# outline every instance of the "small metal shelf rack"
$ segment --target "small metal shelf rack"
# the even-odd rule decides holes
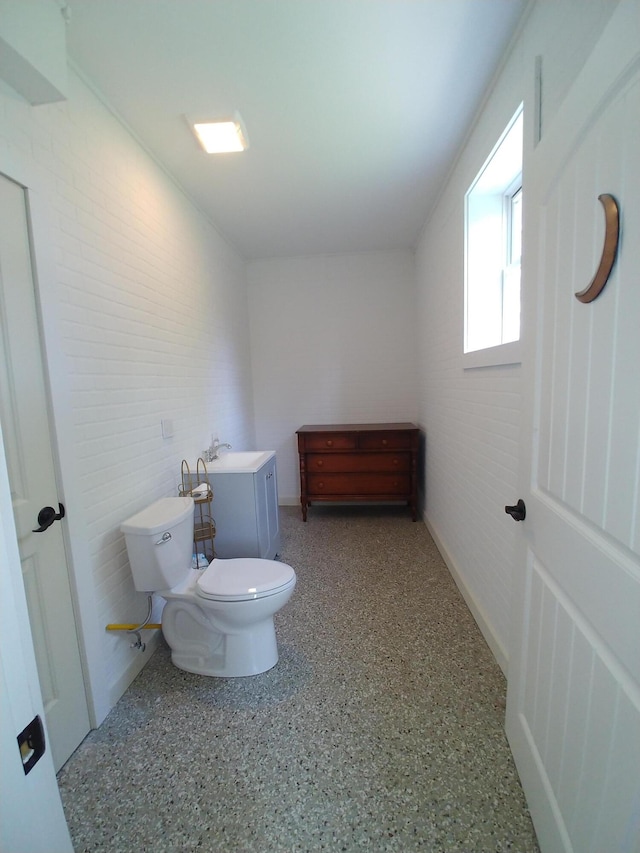
[[[194,551],[196,555],[203,552],[209,562],[215,557],[214,541],[216,533],[215,521],[211,513],[211,507],[213,495],[205,462],[202,458],[197,458],[196,471],[193,475],[186,460],[182,460],[181,469],[181,482],[178,495],[192,497],[195,503],[194,526]]]

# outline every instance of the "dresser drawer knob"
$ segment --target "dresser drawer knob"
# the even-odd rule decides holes
[[[326,443],[327,446],[329,447],[333,446],[333,441],[331,440],[327,440]]]
[[[322,467],[324,464],[323,460],[317,460],[316,463],[317,467]]]
[[[387,446],[388,442],[388,440],[383,438],[381,442],[383,446]]]
[[[321,489],[324,487],[324,483],[323,482],[319,482],[318,484],[318,488]]]

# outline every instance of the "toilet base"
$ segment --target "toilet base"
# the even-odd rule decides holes
[[[159,593],[166,599],[162,620],[163,633],[171,651],[172,662],[179,668],[200,675],[229,678],[257,675],[274,667],[279,660],[274,621],[274,616],[289,599],[295,586],[295,574],[289,583],[272,594],[252,599],[226,600],[200,597],[193,590],[199,574],[195,571],[184,586]]]
[[[194,642],[192,637],[185,643],[185,637],[174,637],[163,619],[163,632],[171,649],[171,661],[176,667],[195,674],[217,677],[245,677],[259,674],[273,668],[278,663],[278,651],[273,617],[269,617],[259,624],[252,626],[250,631],[245,630],[240,633],[225,633],[209,632],[206,636],[200,635],[199,642]]]

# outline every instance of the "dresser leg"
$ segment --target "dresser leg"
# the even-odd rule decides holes
[[[307,522],[307,508],[308,504],[305,500],[301,499],[302,518],[303,522]]]

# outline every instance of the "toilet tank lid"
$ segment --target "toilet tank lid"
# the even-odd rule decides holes
[[[194,500],[190,497],[169,497],[158,500],[122,523],[120,529],[122,533],[138,535],[153,535],[181,523],[194,511]]]

